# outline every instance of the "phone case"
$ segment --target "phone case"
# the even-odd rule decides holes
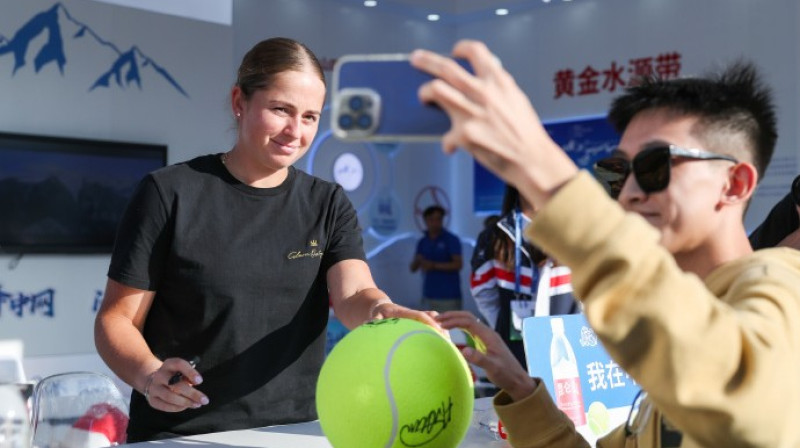
[[[450,120],[444,111],[435,105],[422,103],[418,98],[418,88],[424,83],[432,79],[430,75],[410,66],[408,54],[374,54],[370,55],[347,55],[339,58],[334,66],[332,100],[332,128],[335,136],[343,140],[389,142],[416,141],[437,141],[450,127]]]

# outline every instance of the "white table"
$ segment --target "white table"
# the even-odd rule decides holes
[[[125,446],[141,448],[176,448],[199,447],[205,448],[222,447],[253,448],[251,447],[268,448],[331,448],[331,445],[323,434],[318,421],[304,423],[206,434],[156,441],[130,444]],[[459,448],[506,448],[511,446],[505,441],[497,440],[490,433],[470,427],[463,441],[459,444]],[[476,404],[476,412],[484,409],[491,403],[485,399],[477,399]]]
[[[207,434],[157,441],[130,444],[125,446],[143,448],[147,447],[156,448],[176,448],[199,447],[205,448],[220,447],[228,447],[249,448],[253,447],[266,448],[331,448],[331,445],[323,434],[317,421],[305,423]],[[505,448],[510,446],[504,441],[495,440],[489,433],[470,428],[464,440],[459,444],[459,448]]]

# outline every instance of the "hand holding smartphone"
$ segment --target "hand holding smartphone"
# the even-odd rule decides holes
[[[375,54],[371,55],[347,55],[338,59],[334,67],[332,98],[332,128],[335,136],[343,140],[352,141],[400,142],[405,141],[437,141],[450,129],[450,120],[446,113],[434,104],[423,104],[418,97],[418,90],[422,84],[433,79],[430,75],[410,66],[409,54]],[[459,64],[472,72],[466,60],[458,60]]]

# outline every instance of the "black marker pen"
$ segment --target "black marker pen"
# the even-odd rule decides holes
[[[184,375],[180,372],[176,372],[168,381],[168,385],[172,386],[173,385],[179,382],[183,376]],[[192,368],[196,367],[200,360],[199,356],[195,356],[190,360],[188,361]]]

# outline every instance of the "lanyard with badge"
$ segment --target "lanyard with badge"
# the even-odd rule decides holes
[[[536,283],[537,277],[537,270],[531,261],[531,276],[530,295],[526,298],[521,291],[521,272],[523,215],[518,207],[514,212],[514,279],[515,277],[514,297],[511,301],[511,317],[512,325],[509,326],[509,340],[514,341],[518,341],[522,340],[521,330],[522,328],[522,320],[533,315],[534,308],[533,303],[533,287]]]

